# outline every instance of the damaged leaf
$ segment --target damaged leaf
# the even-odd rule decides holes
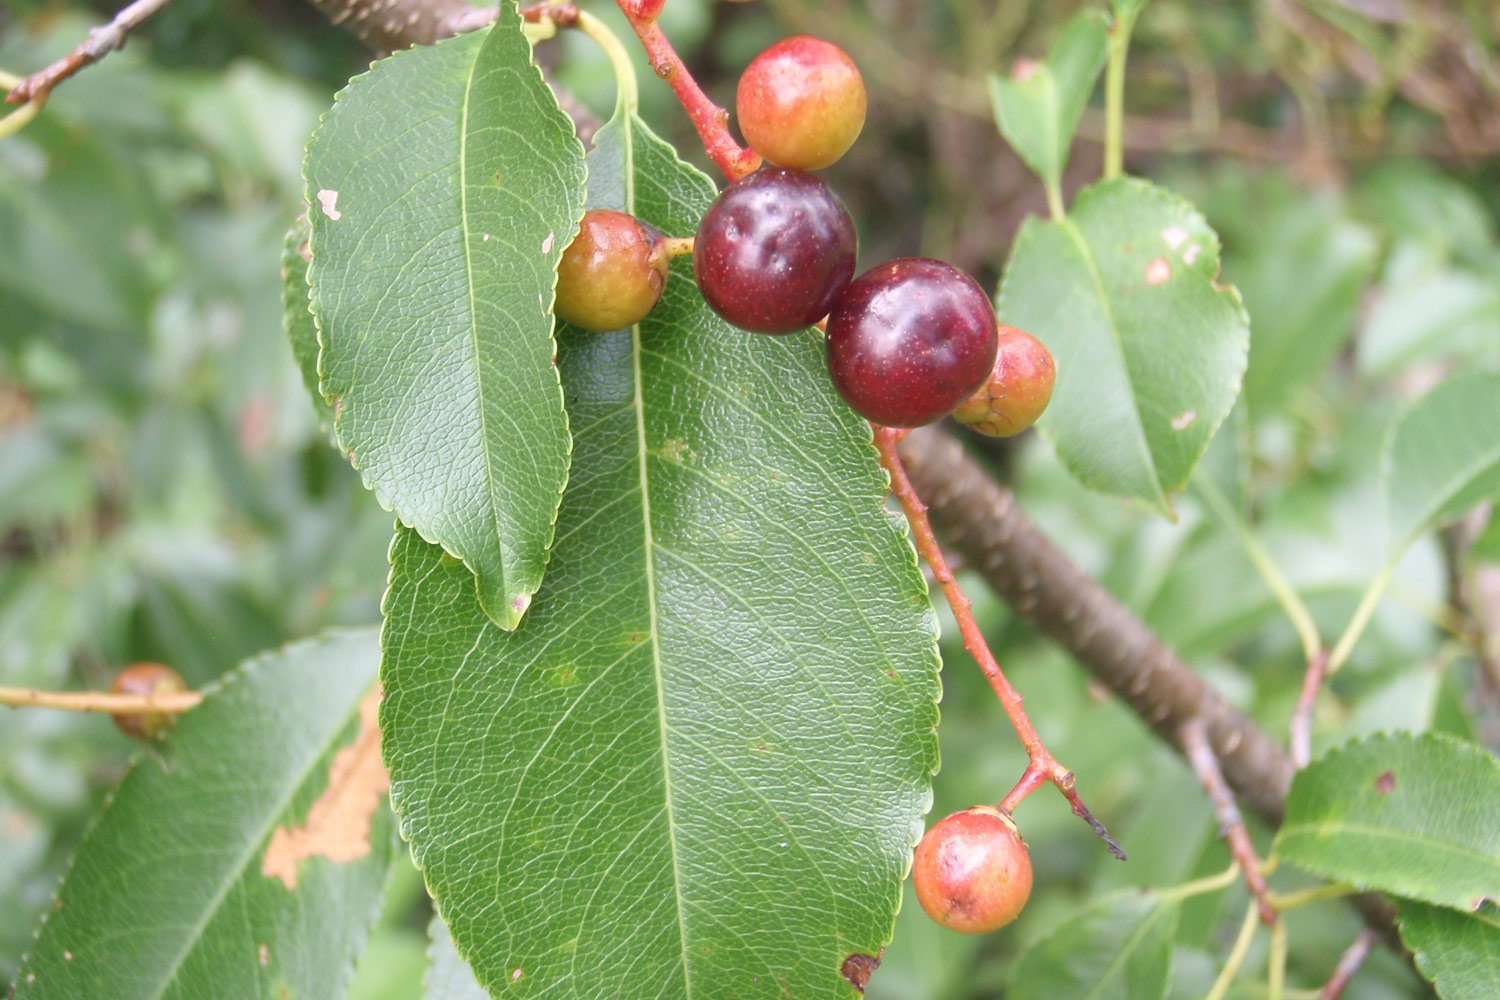
[[[310,827],[317,804],[343,795],[335,790],[367,770],[369,751],[359,752],[360,704],[374,682],[379,650],[375,630],[359,630],[301,642],[247,662],[179,721],[175,732],[159,749],[143,752],[80,847],[53,908],[23,962],[14,986],[16,1000],[138,1000],[142,997],[176,1000],[341,997],[380,906],[394,842],[390,812],[378,802],[361,857],[337,864],[319,856],[299,863],[294,889],[260,871],[267,843],[281,827]],[[335,773],[340,754],[357,765],[342,782]]]

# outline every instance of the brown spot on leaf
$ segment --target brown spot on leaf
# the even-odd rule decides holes
[[[268,965],[269,951],[267,944],[261,943],[258,947],[258,958],[259,964],[263,967]]]
[[[1152,286],[1163,284],[1170,280],[1171,274],[1170,265],[1166,259],[1160,257],[1150,261],[1145,270],[1145,283]]]
[[[1395,775],[1389,770],[1382,773],[1376,778],[1374,783],[1377,793],[1383,796],[1389,794],[1394,790],[1395,784]]]
[[[371,822],[389,786],[389,777],[380,756],[380,737],[377,714],[382,691],[378,685],[360,702],[360,728],[352,743],[335,754],[330,768],[328,786],[310,808],[303,827],[278,827],[273,832],[261,865],[263,876],[280,878],[288,889],[296,888],[298,862],[318,855],[338,864],[355,861],[370,853]]]
[[[864,992],[871,974],[880,966],[884,948],[875,957],[862,953],[852,953],[843,961],[840,971],[844,978],[860,993]]]

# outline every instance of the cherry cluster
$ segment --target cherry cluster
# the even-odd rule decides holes
[[[735,108],[744,138],[767,165],[729,184],[704,214],[693,241],[671,240],[626,213],[596,210],[586,213],[578,236],[564,253],[559,268],[556,314],[574,325],[597,331],[621,329],[642,320],[660,299],[670,257],[691,243],[695,279],[709,307],[729,322],[753,333],[786,334],[826,321],[828,369],[837,391],[855,411],[878,425],[909,429],[951,415],[984,435],[1015,435],[1033,424],[1050,400],[1055,374],[1053,360],[1041,342],[1021,331],[999,326],[989,299],[972,278],[944,262],[926,258],[897,258],[855,276],[857,240],[853,219],[833,192],[811,172],[836,162],[852,145],[865,123],[866,97],[862,76],[846,52],[825,41],[800,35],[777,43],[752,60],[739,81]]]

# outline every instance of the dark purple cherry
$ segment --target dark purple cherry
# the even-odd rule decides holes
[[[853,409],[875,423],[893,427],[915,427],[941,419],[970,398],[989,376],[996,357],[998,343],[997,320],[987,297],[970,276],[943,262],[924,258],[902,258],[876,266],[852,282],[828,319],[828,368],[838,392]]]
[[[855,273],[856,235],[851,217],[827,186],[807,172],[769,166],[728,185],[706,212],[696,234],[693,255],[694,270],[701,292],[712,309],[735,326],[761,333],[788,333],[810,326],[829,313]]]

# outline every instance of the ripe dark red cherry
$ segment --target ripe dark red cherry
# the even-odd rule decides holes
[[[1032,887],[1032,870],[1029,854],[1012,818],[989,806],[976,806],[942,819],[928,831],[916,849],[913,866],[914,884],[919,904],[934,921],[957,932],[975,934],[988,933],[1013,921],[1025,906]]]
[[[143,696],[173,694],[187,691],[187,685],[176,671],[159,663],[144,662],[131,665],[121,670],[111,684],[111,693]],[[112,718],[117,728],[127,736],[149,742],[157,740],[174,726],[175,720],[173,714],[160,712],[145,712],[132,714],[114,714]]]
[[[1047,407],[1054,389],[1056,371],[1054,360],[1044,345],[1028,333],[1003,325],[999,329],[999,345],[993,369],[985,384],[952,414],[955,420],[985,435],[997,437],[1008,437],[1018,434],[1033,425]]]
[[[994,364],[997,348],[997,323],[988,298],[971,278],[944,262],[923,258],[903,258],[876,266],[852,282],[828,319],[828,367],[837,390],[851,407],[872,422],[892,427],[915,427],[935,421],[952,412],[984,383]]]
[[[862,78],[852,59],[838,46],[810,36],[795,36],[771,46],[754,59],[741,76],[737,89],[736,111],[742,133],[748,144],[772,164],[813,171],[833,164],[850,148],[862,129],[866,113],[866,95]]]
[[[696,235],[692,260],[698,285],[709,305],[729,323],[757,333],[789,333],[809,326],[828,314],[855,273],[856,235],[852,219],[834,194],[817,178],[798,170],[768,166],[727,186],[704,215]]]
[[[662,235],[657,230],[628,214],[606,210],[592,210],[584,214],[578,235],[566,249],[559,263],[555,312],[558,317],[583,329],[599,332],[623,329],[641,321],[657,305],[668,274],[668,258],[655,252]]]

